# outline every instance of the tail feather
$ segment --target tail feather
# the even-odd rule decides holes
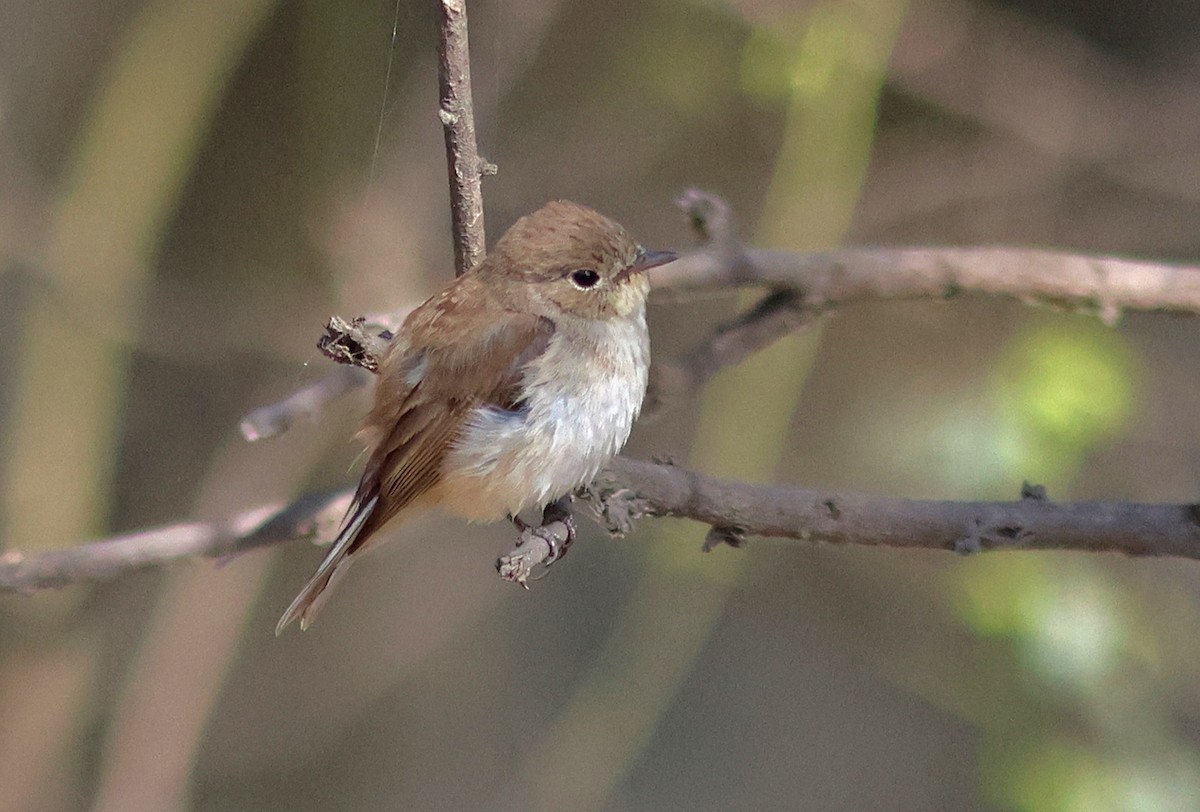
[[[277,636],[292,622],[298,618],[302,630],[306,630],[312,623],[328,596],[335,581],[347,571],[352,560],[350,549],[375,507],[379,497],[375,495],[357,504],[354,511],[315,573],[285,611],[277,624],[275,632]]]

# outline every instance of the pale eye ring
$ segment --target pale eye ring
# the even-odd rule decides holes
[[[594,287],[600,280],[599,274],[594,270],[585,268],[576,270],[570,273],[570,278],[573,284],[582,289],[588,289]]]

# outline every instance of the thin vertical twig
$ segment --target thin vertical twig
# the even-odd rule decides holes
[[[471,88],[466,0],[438,0],[439,14],[439,76],[440,102],[439,117],[443,125],[447,157],[456,270],[459,276],[482,259],[486,250],[481,181],[485,169],[477,148]]]

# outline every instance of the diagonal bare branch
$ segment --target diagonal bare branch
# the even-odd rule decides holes
[[[717,328],[710,337],[683,355],[663,362],[657,362],[652,366],[650,383],[642,410],[642,419],[654,417],[691,395],[721,369],[735,365],[784,336],[816,322],[821,313],[820,309],[808,307],[801,296],[791,291],[770,292],[756,305],[730,322]]]

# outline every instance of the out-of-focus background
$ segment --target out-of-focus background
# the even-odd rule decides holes
[[[569,557],[527,594],[497,579],[491,563],[514,539],[510,527],[471,527],[431,515],[394,530],[394,541],[354,569],[311,631],[274,638],[273,623],[322,555],[304,543],[28,596],[0,595],[0,810],[320,810],[437,809],[1194,810],[1200,805],[1200,569],[1195,563],[1064,554],[946,555],[760,541],[702,556],[699,525],[645,520],[626,541],[610,541],[589,524]],[[431,2],[382,0],[0,0],[0,544],[29,553],[183,519],[219,519],[259,504],[354,481],[361,396],[346,397],[321,419],[259,444],[240,440],[238,418],[329,371],[313,344],[327,317],[411,305],[450,279],[452,269]],[[1188,0],[931,0],[709,1],[480,0],[469,4],[480,149],[501,171],[484,185],[490,237],[551,197],[580,199],[623,221],[647,246],[687,248],[693,239],[671,200],[688,185],[726,195],[751,243],[795,250],[843,244],[1032,244],[1196,262],[1200,243],[1200,6]],[[1196,500],[1200,483],[1200,320],[1128,314],[1114,330],[1093,319],[969,297],[948,303],[861,305],[721,376],[690,403],[636,429],[630,455],[668,455],[715,474],[912,497],[1015,498],[1023,479],[1045,484],[1054,499]],[[736,295],[662,296],[650,308],[658,358],[683,351],[738,307]]]

